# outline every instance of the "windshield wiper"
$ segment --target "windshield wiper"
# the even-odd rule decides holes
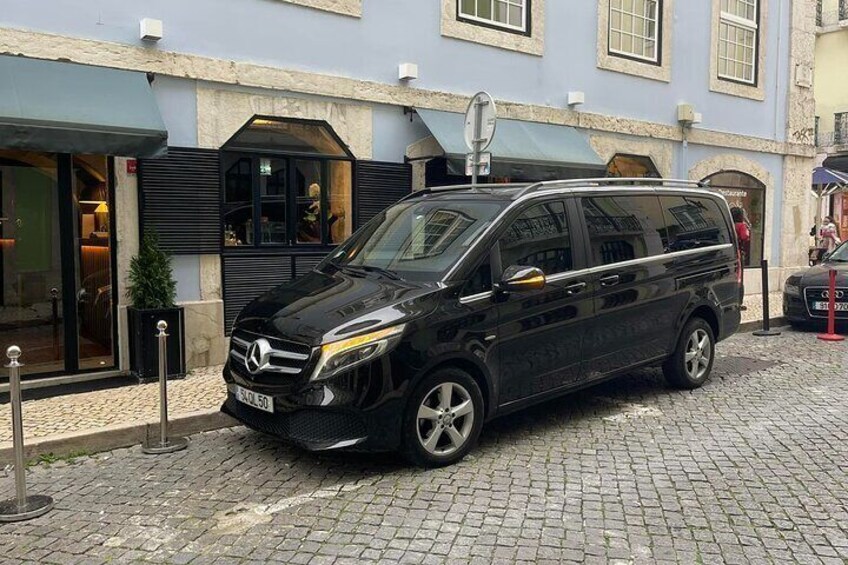
[[[401,280],[401,277],[395,272],[385,268],[368,265],[344,265],[342,268],[351,270],[358,273],[366,272],[369,273],[377,273],[394,280]]]

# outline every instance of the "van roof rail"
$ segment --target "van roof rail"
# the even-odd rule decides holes
[[[537,191],[554,188],[581,187],[605,187],[612,188],[635,184],[650,186],[673,188],[709,188],[709,181],[699,181],[645,177],[597,177],[595,178],[587,178],[547,181],[527,183],[492,183],[472,185],[468,184],[438,187],[430,187],[417,190],[405,196],[402,200],[427,194],[475,189],[491,190],[496,189],[522,189],[515,196],[516,198]]]
[[[647,177],[600,177],[596,178],[588,178],[546,181],[532,184],[524,189],[518,196],[551,188],[584,187],[613,188],[635,184],[650,186],[673,188],[705,188],[709,186],[708,182],[677,179],[671,179]]]
[[[429,194],[475,189],[482,189],[486,190],[499,189],[520,189],[538,185],[538,182],[530,183],[479,183],[475,185],[468,184],[433,187],[427,187],[413,191],[402,198],[401,201],[414,197]]]

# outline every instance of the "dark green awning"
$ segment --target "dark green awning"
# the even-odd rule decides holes
[[[566,126],[499,118],[492,145],[486,150],[492,154],[492,175],[537,180],[605,176],[606,165],[592,148],[586,134],[574,128]],[[465,156],[469,151],[464,142],[464,114],[422,109],[415,110],[443,150],[448,162],[448,169],[451,174],[464,175],[465,167]]]
[[[10,56],[0,56],[0,148],[35,150],[49,152],[101,154],[140,157],[154,157],[166,153],[167,132],[145,73]]]

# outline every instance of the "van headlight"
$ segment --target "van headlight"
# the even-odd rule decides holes
[[[402,324],[339,341],[328,343],[321,346],[320,358],[316,367],[312,374],[311,380],[322,380],[344,371],[350,370],[360,365],[375,359],[397,345],[406,325]]]

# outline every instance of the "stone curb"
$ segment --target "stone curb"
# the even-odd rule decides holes
[[[149,437],[156,438],[159,433],[159,419],[155,419],[133,424],[115,424],[96,429],[79,431],[31,439],[25,443],[25,459],[31,460],[41,455],[51,454],[57,457],[63,457],[75,452],[84,452],[88,454],[141,444]],[[215,409],[211,411],[202,411],[180,414],[175,416],[169,420],[169,435],[182,436],[239,425],[237,421]],[[11,442],[0,443],[0,466],[11,464],[14,458],[13,447]]]

